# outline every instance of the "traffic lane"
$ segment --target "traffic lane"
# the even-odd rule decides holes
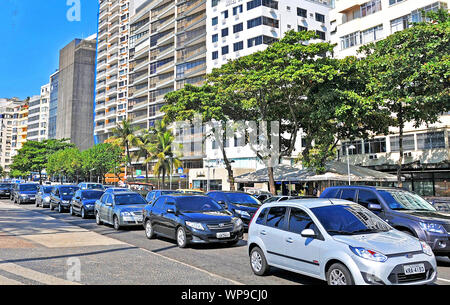
[[[115,231],[111,226],[97,226],[94,219],[83,220],[78,217],[72,217],[68,214],[62,214],[46,209],[41,209],[28,205],[28,208],[52,215],[52,217],[63,219],[63,220],[86,229],[120,240],[139,247],[208,271],[247,284],[256,285],[260,284],[283,285],[308,284],[321,285],[326,284],[325,282],[291,272],[282,270],[277,268],[272,268],[268,276],[262,277],[255,276],[251,270],[246,245],[246,237],[235,246],[229,247],[222,245],[193,245],[186,249],[179,249],[174,241],[168,239],[160,238],[149,240],[146,237],[142,227],[130,228],[120,231]],[[450,264],[448,258],[442,257],[437,257],[438,271],[438,276],[440,280],[435,283],[442,285],[450,285]]]
[[[159,237],[151,240],[148,240],[142,227],[126,228],[117,232],[111,226],[105,225],[97,226],[94,219],[84,220],[78,217],[72,217],[68,213],[60,214],[57,212],[28,205],[27,208],[42,213],[95,232],[127,243],[163,256],[195,267],[244,284],[255,285],[282,285],[309,284],[322,285],[326,284],[325,282],[312,278],[276,268],[272,268],[270,273],[264,277],[259,277],[254,275],[251,269],[245,240],[240,241],[237,245],[231,247],[219,244],[204,244],[192,245],[185,249],[179,249],[174,241],[172,240]]]

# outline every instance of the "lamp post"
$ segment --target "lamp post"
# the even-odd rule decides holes
[[[90,170],[89,169],[90,177],[89,182],[92,182],[92,176],[91,178],[92,174],[92,170],[93,171],[96,169],[94,168]]]
[[[348,172],[348,177],[349,185],[351,185],[351,179],[350,168],[349,153],[349,149],[353,149],[357,148],[353,145],[351,145],[346,147],[347,158]]]

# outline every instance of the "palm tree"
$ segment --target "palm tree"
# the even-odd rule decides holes
[[[153,143],[149,147],[149,154],[156,157],[156,163],[153,169],[155,175],[157,175],[159,180],[162,174],[162,181],[163,187],[165,182],[165,176],[170,177],[174,170],[174,168],[182,166],[182,163],[179,158],[172,149],[172,146],[175,138],[170,130],[168,130],[165,123],[161,121],[157,123],[155,128],[152,129],[152,132],[155,138]]]
[[[113,135],[111,138],[115,144],[121,146],[119,147],[124,147],[127,158],[127,166],[132,167],[131,161],[132,162],[130,150],[131,147],[137,146],[138,142],[136,134],[137,130],[137,127],[133,126],[131,120],[127,119],[122,121],[121,124],[117,124],[116,128],[112,130]],[[131,170],[132,179],[134,179],[133,173]]]
[[[138,149],[135,153],[134,156],[135,155],[137,161],[141,159],[142,158],[144,158],[143,165],[147,166],[146,167],[146,181],[148,184],[148,181],[149,163],[153,160],[155,156],[151,154],[152,147],[152,143],[154,143],[156,139],[154,134],[151,134],[148,130],[142,129],[140,135],[137,136],[137,145]]]

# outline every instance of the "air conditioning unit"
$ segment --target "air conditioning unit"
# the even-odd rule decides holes
[[[373,160],[378,159],[378,158],[377,154],[371,154],[373,155],[369,155],[369,159]]]
[[[412,157],[412,152],[404,152],[403,155],[403,157],[407,158],[408,157]]]

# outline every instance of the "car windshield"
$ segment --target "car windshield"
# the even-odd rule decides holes
[[[38,187],[38,185],[20,185],[19,187],[20,191],[36,191]]]
[[[141,204],[147,204],[147,203],[141,195],[137,194],[118,194],[120,195],[115,195],[115,201],[116,205],[122,205]]]
[[[43,187],[43,193],[47,194],[51,193],[52,189],[51,185],[50,187]]]
[[[61,195],[64,196],[73,196],[75,192],[80,188],[76,187],[61,187],[60,190]]]
[[[99,191],[84,191],[86,192],[82,192],[82,199],[90,200],[91,199],[100,199],[100,198],[103,194],[103,192]]]
[[[437,211],[434,207],[424,199],[418,195],[407,191],[399,190],[379,190],[379,193],[391,209],[396,210],[414,210]]]
[[[361,206],[357,205],[331,205],[333,206],[328,206],[313,208],[311,210],[326,230],[331,235],[353,235],[371,233],[385,232],[391,230],[392,228],[373,213]]]
[[[167,195],[174,194],[178,194],[181,192],[175,191],[161,191],[161,195]]]
[[[0,184],[0,188],[10,188],[11,186],[11,184]]]
[[[225,193],[225,195],[229,202],[236,204],[245,205],[259,205],[261,204],[257,199],[252,196],[245,193]]]
[[[87,184],[86,187],[86,189],[99,189],[103,190],[104,188],[102,184]]]
[[[193,197],[182,197],[176,199],[176,206],[178,211],[183,212],[201,212],[210,211],[214,212],[223,210],[223,207],[210,198],[201,196],[195,196]]]

